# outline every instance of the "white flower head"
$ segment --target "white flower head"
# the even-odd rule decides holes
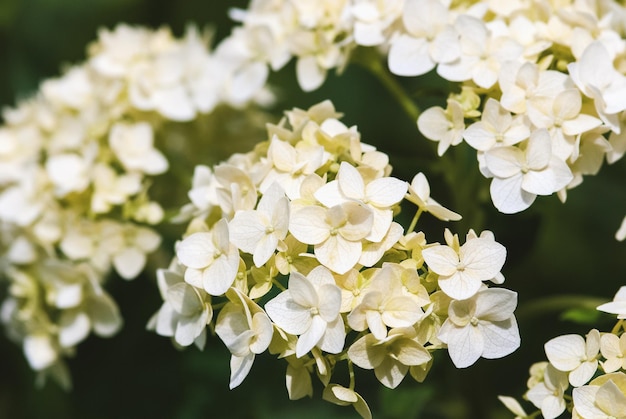
[[[234,281],[238,271],[240,258],[238,249],[229,241],[229,231],[226,219],[221,219],[215,224],[210,232],[197,232],[192,234],[179,243],[177,250],[177,256],[181,263],[188,268],[185,272],[185,281],[192,285],[205,289],[209,294],[217,296],[225,293],[230,287]]]
[[[584,340],[582,336],[574,334],[559,336],[548,341],[544,346],[547,358],[552,365],[557,369],[568,373],[569,382],[576,388],[585,384],[593,377],[597,369],[600,346],[600,334],[597,329],[592,329]]]
[[[528,208],[534,201],[537,195],[549,195],[560,190],[569,184],[573,177],[571,170],[564,161],[553,155],[550,133],[545,129],[538,129],[532,133],[524,150],[516,146],[498,147],[486,151],[484,155],[487,168],[494,177],[490,186],[491,197],[495,207],[500,211],[508,214],[520,212]]]
[[[458,251],[448,245],[437,245],[423,249],[422,255],[430,270],[439,275],[438,283],[440,287],[449,297],[460,300],[470,298],[478,292],[483,282],[494,279],[499,273],[504,264],[506,256],[506,249],[502,245],[487,237],[469,239]]]
[[[163,173],[168,169],[168,163],[162,153],[153,147],[153,129],[148,123],[144,122],[133,124],[118,122],[111,129],[109,136],[109,145],[120,161],[128,171],[139,171],[151,175],[155,175]]]
[[[341,291],[336,284],[332,274],[327,268],[320,266],[311,271],[306,277],[296,272],[290,273],[288,288],[266,304],[265,309],[273,322],[287,333],[298,336],[296,347],[296,356],[300,358],[317,346],[324,351],[331,353],[338,353],[342,351],[345,339],[345,333],[343,320],[340,314],[341,302]]]
[[[363,246],[363,240],[370,234],[373,223],[373,216],[371,210],[366,207],[355,202],[346,202],[327,209],[319,206],[308,206],[295,211],[291,216],[289,229],[295,238],[304,243],[314,245],[314,253],[320,263],[339,274],[343,274],[355,266],[361,257]]]
[[[406,198],[408,201],[412,202],[425,212],[428,212],[437,218],[444,221],[459,221],[462,217],[460,215],[444,207],[432,198],[430,196],[430,186],[426,177],[423,173],[420,172],[416,175],[415,175],[408,188],[408,194]]]
[[[520,346],[520,339],[518,327],[513,313],[517,304],[517,293],[506,289],[488,288],[480,291],[468,300],[453,300],[448,309],[448,317],[440,329],[438,336],[441,341],[447,344],[450,357],[457,368],[464,368],[473,364],[481,357],[489,359],[501,358],[515,351]]]
[[[289,202],[281,187],[275,183],[266,190],[255,210],[238,211],[229,225],[230,237],[231,242],[240,249],[245,252],[253,254],[253,259],[255,266],[259,267],[266,263],[274,253],[280,241],[286,238],[289,225]]]
[[[614,297],[613,301],[608,303],[603,304],[597,307],[597,310],[602,311],[607,313],[616,314],[618,319],[626,319],[626,286],[622,286],[618,291]]]

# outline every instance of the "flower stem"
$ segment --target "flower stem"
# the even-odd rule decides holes
[[[349,380],[350,380],[349,384],[349,388],[350,390],[354,390],[355,386],[355,377],[353,363],[348,358],[348,362]]]
[[[362,66],[376,76],[398,102],[408,117],[416,122],[421,112],[414,102],[406,93],[405,89],[400,85],[395,77],[390,74],[381,62],[380,55],[372,48],[358,48],[353,52],[352,61]]]
[[[418,220],[423,212],[423,208],[421,207],[419,207],[408,228],[406,234],[413,232]]]
[[[624,324],[624,319],[620,319],[613,328],[611,332],[613,334],[617,334],[621,328]]]

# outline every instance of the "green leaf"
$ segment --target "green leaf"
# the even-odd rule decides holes
[[[595,325],[599,321],[601,313],[594,308],[575,308],[564,311],[560,316],[561,319],[584,325]]]

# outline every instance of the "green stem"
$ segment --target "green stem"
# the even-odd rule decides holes
[[[273,278],[272,279],[271,281],[273,285],[274,285],[282,291],[285,291],[286,289],[280,282]]]
[[[416,225],[418,220],[423,212],[423,208],[419,206],[418,210],[412,220],[406,233],[407,234],[412,233]]]
[[[353,363],[348,358],[348,362],[349,380],[349,388],[350,390],[354,390],[355,386],[355,377]]]
[[[403,87],[399,84],[397,80],[385,67],[382,63],[379,55],[374,48],[359,48],[352,54],[352,61],[360,65],[375,75],[399,103],[405,112],[413,121],[417,121],[421,111],[406,93]]]
[[[620,319],[613,328],[611,332],[613,334],[617,334],[621,328],[624,324],[624,319]]]
[[[544,313],[557,312],[572,308],[595,308],[605,302],[605,299],[580,295],[559,295],[540,298],[534,300],[521,305],[516,311],[516,315],[518,319],[523,317],[530,318]]]

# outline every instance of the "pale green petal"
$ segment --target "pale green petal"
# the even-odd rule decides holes
[[[475,280],[484,281],[493,278],[503,267],[506,257],[506,251],[505,247],[491,239],[485,238],[476,238],[467,241],[459,250],[460,262],[464,265],[464,269],[463,273],[474,278]]]
[[[317,306],[319,309],[319,315],[327,322],[331,322],[335,320],[339,314],[341,306],[341,291],[337,285],[333,284],[325,284],[318,288],[318,295],[319,301]]]
[[[415,366],[428,363],[432,358],[430,352],[417,342],[410,339],[400,339],[395,344],[399,349],[396,354],[398,361],[407,366]]]
[[[312,55],[308,55],[299,58],[296,63],[296,73],[298,82],[301,88],[306,92],[314,90],[321,86],[325,79],[326,75],[326,70],[321,68],[317,63],[316,57]]]
[[[387,348],[383,345],[378,345],[378,340],[371,334],[362,337],[352,344],[348,350],[348,357],[354,364],[364,369],[373,369],[381,364],[386,356]]]
[[[435,63],[431,58],[429,52],[429,44],[425,38],[416,38],[403,34],[394,39],[389,50],[388,59],[389,70],[394,74],[401,76],[417,76],[427,73],[435,67]]]
[[[350,241],[343,239],[340,235],[331,236],[322,243],[314,246],[314,253],[320,263],[338,274],[344,274],[356,265],[361,255],[362,247],[361,242]]]
[[[409,367],[397,361],[390,357],[386,357],[380,365],[375,368],[375,375],[380,382],[385,386],[392,389],[396,388],[403,380],[408,371]]]
[[[574,405],[577,411],[582,417],[587,418],[607,417],[607,412],[604,412],[596,406],[595,402],[597,394],[600,388],[599,386],[583,386],[578,388],[573,388],[573,393]]]
[[[377,310],[366,310],[365,315],[368,328],[377,339],[381,340],[387,337],[387,328],[382,318],[381,313]]]
[[[396,296],[388,301],[385,305],[384,310],[381,314],[382,321],[389,327],[408,327],[413,325],[422,317],[423,313],[415,299],[408,296]]]
[[[570,384],[575,387],[579,387],[585,385],[593,376],[597,370],[598,362],[597,360],[582,362],[577,368],[570,372],[569,376],[569,380]]]
[[[290,400],[297,400],[307,396],[311,397],[313,393],[313,389],[310,374],[306,368],[301,366],[299,367],[295,367],[290,364],[287,366],[286,379],[286,385]]]
[[[620,418],[626,417],[626,394],[612,381],[610,380],[601,386],[596,395],[596,404],[604,411],[613,417]]]

